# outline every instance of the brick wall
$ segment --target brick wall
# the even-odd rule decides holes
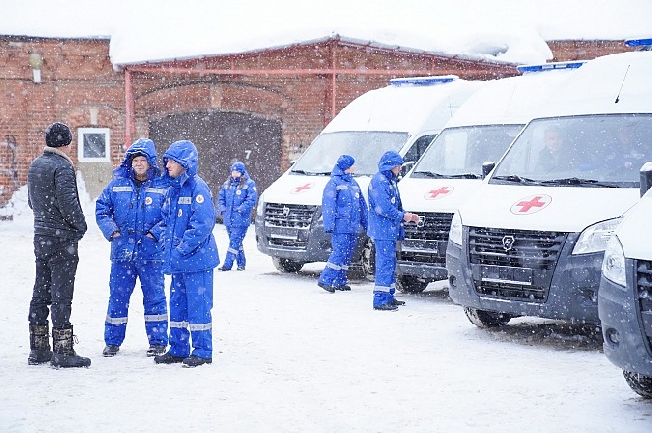
[[[335,39],[310,45],[234,56],[211,57],[157,65],[190,68],[195,73],[134,72],[132,76],[135,111],[135,129],[132,138],[148,135],[148,122],[171,114],[206,109],[251,113],[281,122],[283,147],[282,166],[304,149],[336,113],[358,96],[369,90],[385,86],[395,70],[426,71],[431,74],[454,74],[466,79],[485,79],[509,76],[515,73],[511,65],[419,53],[409,53],[352,44]],[[111,129],[111,155],[115,166],[124,155],[125,119],[124,72],[115,70],[110,61],[108,40],[0,37],[0,208],[13,192],[26,183],[29,162],[41,153],[44,142],[43,131],[51,122],[60,121],[67,123],[74,132],[80,127],[102,127]],[[549,44],[557,60],[585,59],[608,53],[628,50],[621,42],[601,41],[554,41]],[[329,74],[287,73],[283,75],[271,73],[222,74],[198,73],[204,70],[240,70],[251,71],[329,69],[356,70],[356,74],[341,72],[334,78]],[[34,82],[32,65],[41,61],[41,83]],[[110,178],[110,167],[105,167],[97,182]],[[370,74],[369,70],[388,70],[384,75]],[[74,140],[72,154],[76,160],[77,145]]]

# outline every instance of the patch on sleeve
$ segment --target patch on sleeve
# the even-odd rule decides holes
[[[202,194],[198,194],[196,197],[196,202],[200,204],[204,202],[204,198]]]
[[[150,198],[149,196],[145,198],[145,204],[147,205],[151,205],[153,201],[151,197]]]

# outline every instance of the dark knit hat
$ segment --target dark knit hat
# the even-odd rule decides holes
[[[72,140],[72,135],[70,130],[68,126],[62,123],[57,122],[52,124],[46,129],[45,134],[46,145],[50,147],[57,147],[66,146],[70,144]]]
[[[338,158],[337,162],[337,166],[343,171],[347,170],[348,169],[352,166],[353,166],[355,161],[354,158],[348,155],[342,155]]]

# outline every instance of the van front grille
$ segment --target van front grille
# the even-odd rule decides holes
[[[559,255],[568,234],[560,232],[532,231],[478,227],[469,227],[468,253],[473,272],[474,287],[478,294],[500,298],[533,302],[546,302],[550,284]]]
[[[265,226],[272,227],[283,227],[304,229],[309,228],[314,214],[318,206],[289,204],[267,203],[265,207]]]
[[[648,346],[648,353],[652,353],[652,261],[635,260],[636,272],[636,293],[638,306],[642,319],[644,336]]]

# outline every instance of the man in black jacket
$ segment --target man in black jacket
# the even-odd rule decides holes
[[[30,164],[28,175],[28,203],[34,214],[34,251],[36,259],[36,276],[29,311],[30,349],[28,364],[34,365],[49,362],[55,367],[89,367],[91,362],[89,358],[78,356],[73,349],[73,327],[69,321],[74,288],[74,282],[78,261],[78,243],[86,232],[87,226],[79,200],[74,167],[69,155],[72,135],[68,127],[61,123],[54,123],[47,128],[45,134],[46,146],[43,153]],[[53,350],[50,349],[48,316],[50,312],[52,323]]]

